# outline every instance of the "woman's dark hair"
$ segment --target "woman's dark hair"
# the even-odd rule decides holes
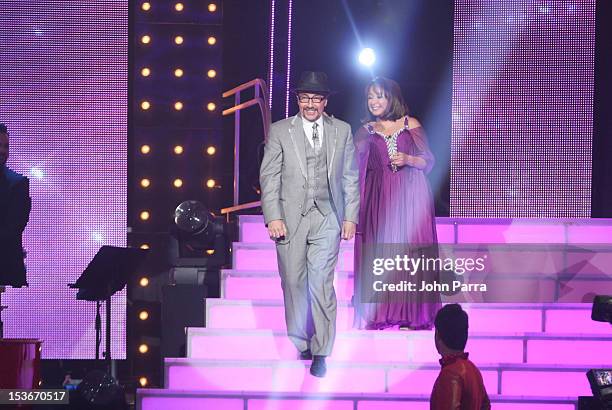
[[[459,304],[448,304],[443,307],[437,312],[434,323],[439,336],[447,347],[453,350],[463,351],[466,345],[468,337],[468,316]]]
[[[398,83],[393,80],[383,77],[377,77],[368,84],[365,89],[365,95],[366,99],[365,103],[366,107],[366,115],[365,122],[375,121],[376,119],[369,110],[368,101],[368,95],[371,89],[379,90],[388,101],[388,105],[386,110],[380,118],[384,120],[396,120],[407,115],[409,111],[402,95],[401,89]]]
[[[8,130],[6,125],[2,123],[0,123],[0,133],[7,134],[8,136]]]

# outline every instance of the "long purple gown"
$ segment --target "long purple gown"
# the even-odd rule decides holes
[[[423,329],[431,328],[435,314],[441,305],[439,295],[430,293],[398,292],[378,294],[376,303],[366,300],[361,292],[361,270],[366,264],[364,249],[383,248],[388,252],[388,244],[396,244],[391,247],[413,258],[419,258],[423,246],[429,246],[430,252],[429,257],[437,257],[437,242],[433,198],[426,175],[432,168],[434,160],[421,127],[409,129],[406,117],[404,128],[396,133],[396,151],[424,158],[428,166],[423,170],[408,166],[399,167],[395,172],[390,165],[389,153],[394,150],[395,146],[386,142],[388,138],[374,131],[371,125],[362,126],[356,133],[354,139],[359,157],[361,200],[359,221],[355,243],[355,291],[353,301],[355,309],[354,328],[380,329],[395,326]],[[425,272],[418,272],[412,277],[405,271],[390,272],[395,281],[406,280],[419,281],[424,278]],[[427,280],[438,280],[431,277],[431,272],[427,272]]]

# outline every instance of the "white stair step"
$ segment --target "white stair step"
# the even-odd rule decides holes
[[[471,333],[466,349],[474,361],[481,363],[504,363],[557,364],[561,359],[564,364],[591,365],[595,366],[612,365],[612,335],[576,334],[518,333],[497,334],[485,333]],[[187,328],[187,357],[214,360],[292,360],[296,358],[296,350],[284,332],[267,330],[232,330],[197,328]],[[439,357],[433,345],[433,331],[346,331],[337,334],[334,350],[330,358],[331,361],[403,362],[421,363],[436,362]]]
[[[189,359],[165,359],[165,371],[166,389],[244,391],[297,392],[371,393],[406,394],[429,394],[440,370],[440,363],[399,364],[395,362],[386,363],[332,362],[328,363],[328,375],[323,379],[313,378],[309,373],[310,361],[240,361]],[[585,375],[590,366],[551,366],[516,364],[478,364],[488,393],[509,395],[520,394],[526,396],[577,396],[590,394],[590,387]],[[565,389],[559,390],[558,385],[563,385]]]
[[[298,393],[292,392],[276,393],[272,396],[267,392],[259,392],[193,391],[182,389],[138,389],[136,396],[136,410],[165,410],[170,409],[191,410],[212,409],[235,410],[361,410],[429,410],[429,401],[430,395],[419,395],[375,393],[370,394],[358,393]],[[522,410],[526,409],[541,410],[575,410],[577,403],[576,397],[548,397],[544,396],[534,397],[508,396],[489,394],[494,410]]]
[[[570,333],[612,334],[612,327],[606,323],[592,321],[590,317],[591,304],[486,304],[462,304],[469,315],[471,332],[529,333],[542,332],[561,334]],[[262,329],[285,330],[284,308],[282,300],[246,300],[206,299],[206,327],[214,329]],[[348,301],[339,301],[337,309],[337,327],[339,331],[351,330],[353,326],[353,308]]]

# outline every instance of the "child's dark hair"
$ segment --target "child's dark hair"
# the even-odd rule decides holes
[[[452,350],[463,351],[466,345],[468,337],[468,315],[459,304],[447,304],[437,312],[434,323],[439,336],[446,346]]]

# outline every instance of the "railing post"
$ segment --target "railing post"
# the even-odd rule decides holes
[[[236,206],[239,204],[239,175],[240,153],[240,110],[235,112],[235,125],[234,134],[235,138],[234,145],[234,175],[233,198],[233,205]],[[235,96],[235,106],[240,105],[240,91],[238,91]]]

